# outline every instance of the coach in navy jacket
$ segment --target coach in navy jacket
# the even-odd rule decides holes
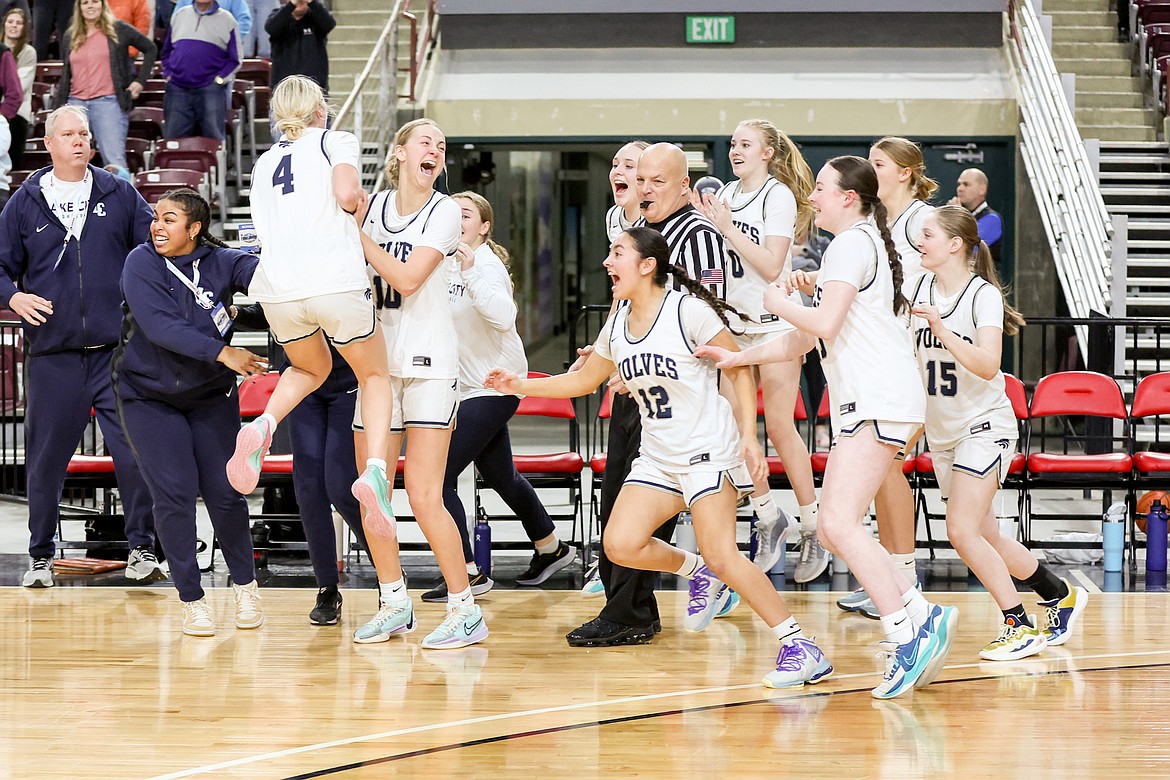
[[[0,306],[12,309],[25,320],[26,388],[26,454],[30,539],[29,553],[33,561],[25,585],[52,585],[51,575],[43,574],[45,564],[53,555],[59,503],[68,464],[94,408],[116,469],[129,543],[137,553],[126,573],[136,579],[161,577],[153,551],[155,542],[149,495],[117,419],[109,364],[119,336],[121,317],[120,275],[129,250],[146,240],[152,212],[131,185],[88,163],[91,150],[85,111],[68,105],[53,112],[46,122],[46,143],[54,165],[32,174],[0,213]],[[138,567],[145,555],[149,565]]]

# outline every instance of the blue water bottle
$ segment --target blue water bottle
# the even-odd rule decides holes
[[[1125,528],[1126,508],[1124,504],[1118,503],[1111,506],[1103,517],[1102,526],[1102,531],[1104,555],[1104,571],[1109,572],[1122,572],[1125,542]]]
[[[474,559],[477,566],[484,575],[490,576],[492,561],[491,536],[491,529],[486,517],[481,514],[477,519],[474,529],[473,546]]]
[[[1166,508],[1159,500],[1155,500],[1152,505],[1147,516],[1147,525],[1146,532],[1147,538],[1146,567],[1147,571],[1163,572],[1167,570],[1167,547],[1168,525],[1169,516]]]

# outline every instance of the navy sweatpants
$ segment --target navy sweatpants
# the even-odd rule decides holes
[[[237,391],[208,404],[186,409],[158,401],[141,399],[123,385],[119,386],[122,420],[153,499],[156,528],[170,567],[171,576],[182,601],[194,601],[204,596],[196,554],[196,498],[202,495],[234,583],[244,586],[255,579],[248,506],[244,497],[232,488],[226,476],[226,464],[233,453],[240,422]]]
[[[330,505],[336,509],[357,537],[363,549],[367,549],[361,521],[359,502],[352,496],[351,487],[357,476],[352,426],[357,396],[357,382],[352,372],[347,367],[343,370],[335,369],[323,385],[303,400],[288,416],[290,440],[295,463],[293,482],[314,573],[319,587],[335,585],[340,581],[336,565],[336,538]]]
[[[461,401],[450,445],[443,487],[444,505],[453,517],[460,532],[467,564],[474,561],[465,511],[457,492],[457,482],[461,473],[473,462],[488,485],[496,491],[521,522],[529,539],[535,541],[546,537],[555,531],[555,526],[532,486],[515,469],[507,424],[519,406],[519,399],[514,396],[482,396]]]
[[[110,370],[112,349],[68,351],[28,357],[25,364],[27,405],[25,436],[30,539],[29,554],[33,557],[53,556],[55,549],[53,537],[57,529],[61,496],[69,461],[80,441],[93,409],[114,464],[125,517],[125,530],[130,547],[155,545],[149,492],[118,420]]]

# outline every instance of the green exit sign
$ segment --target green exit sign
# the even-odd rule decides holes
[[[686,21],[686,42],[704,44],[730,44],[735,42],[735,16],[687,16]]]

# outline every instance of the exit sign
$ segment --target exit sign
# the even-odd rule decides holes
[[[735,42],[735,16],[687,16],[686,21],[686,42],[704,44],[730,44]]]

